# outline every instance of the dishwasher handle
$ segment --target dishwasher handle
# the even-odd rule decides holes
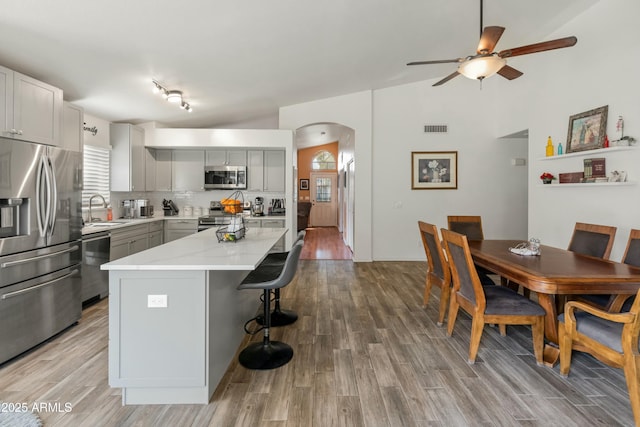
[[[91,238],[83,238],[82,241],[83,244],[105,239],[109,239],[110,238],[110,234],[105,234],[100,236]]]

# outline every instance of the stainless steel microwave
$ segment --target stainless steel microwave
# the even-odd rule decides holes
[[[214,189],[247,189],[247,166],[205,166],[204,173],[204,188],[209,190]]]

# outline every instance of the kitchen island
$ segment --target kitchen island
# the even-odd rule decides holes
[[[237,291],[237,286],[261,261],[287,230],[283,228],[254,228],[247,231],[245,238],[232,242],[218,243],[214,228],[105,264],[100,267],[109,271],[109,382],[111,387],[122,388],[122,404],[207,404],[245,336],[243,324],[254,316],[259,305],[260,291]]]

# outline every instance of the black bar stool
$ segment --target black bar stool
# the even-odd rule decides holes
[[[295,276],[300,255],[304,241],[298,241],[289,252],[287,257],[278,277],[272,280],[261,280],[261,274],[257,268],[238,286],[238,290],[247,289],[263,289],[263,318],[267,320],[263,326],[264,334],[263,341],[249,344],[239,355],[239,363],[246,368],[260,370],[273,369],[284,365],[290,361],[293,356],[293,349],[288,344],[277,341],[271,341],[269,335],[270,323],[270,296],[271,290],[279,289],[289,284]]]
[[[264,278],[270,280],[276,279],[284,265],[289,252],[278,252],[268,254],[263,261],[256,269],[261,271]],[[280,289],[274,289],[274,300],[275,304],[274,309],[271,313],[271,326],[275,327],[288,325],[293,323],[297,320],[298,316],[294,311],[281,309],[280,304]],[[295,243],[303,241],[307,232],[303,230],[298,233]],[[264,316],[259,316],[255,319],[258,324],[264,324]]]

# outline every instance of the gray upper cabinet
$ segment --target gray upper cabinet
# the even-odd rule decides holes
[[[285,151],[281,150],[264,150],[264,191],[281,192],[285,192]]]
[[[248,180],[247,191],[264,191],[264,163],[263,150],[248,150],[247,152]]]
[[[285,150],[247,150],[248,172],[248,191],[258,191],[281,192],[285,191]]]
[[[155,154],[156,150],[148,148],[145,151],[145,187],[146,191],[157,191],[156,180],[156,158]]]
[[[240,149],[208,149],[206,152],[206,158],[205,165],[208,166],[228,165],[235,166],[247,166],[247,151]]]
[[[204,191],[204,150],[172,150],[172,190],[177,191],[182,191],[186,190],[195,191]]]
[[[110,175],[111,185],[111,191],[146,191],[145,157],[144,136],[144,129],[140,127],[129,124],[110,124],[110,140],[112,148],[111,155],[111,171]]]
[[[172,191],[172,150],[154,150],[155,166],[155,189],[158,191]]]
[[[60,146],[63,108],[63,94],[62,90],[27,76],[4,67],[0,67],[0,120],[2,124],[2,136],[51,145]]]
[[[63,107],[63,126],[62,139],[60,145],[64,148],[72,151],[79,152],[83,152],[83,139],[84,111],[82,108],[67,102],[64,102]]]

